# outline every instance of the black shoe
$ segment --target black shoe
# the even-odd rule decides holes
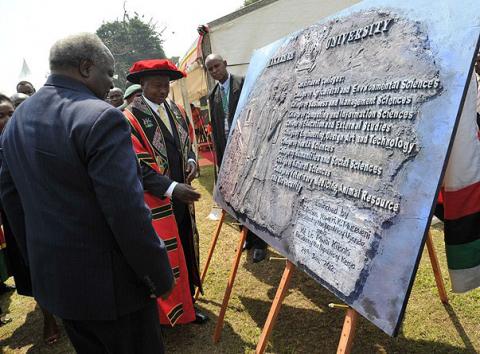
[[[4,294],[6,293],[15,291],[17,289],[13,286],[11,286],[4,284],[6,283],[0,283],[0,294]]]
[[[9,317],[5,315],[1,315],[0,318],[0,326],[6,325],[7,324],[11,322],[12,322],[12,318]]]
[[[247,239],[244,243],[242,251],[249,250],[253,247],[253,245],[252,241],[248,240]]]
[[[260,248],[255,248],[253,252],[253,263],[257,263],[263,261],[265,258],[268,250]]]
[[[204,324],[209,321],[209,317],[201,312],[197,309],[195,309],[195,319],[193,322],[193,323],[198,324]]]

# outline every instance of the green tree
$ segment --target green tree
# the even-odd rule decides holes
[[[144,20],[144,15],[141,16],[135,12],[133,18],[125,11],[123,20],[117,20],[110,22],[105,22],[97,29],[96,33],[111,51],[115,59],[115,74],[119,76],[114,79],[115,86],[125,89],[126,83],[126,78],[129,69],[134,62],[142,59],[165,58],[165,54],[161,44],[163,43],[162,36],[163,30],[159,32],[151,18],[148,22]]]
[[[244,0],[244,6],[247,6],[252,4],[258,1],[261,1],[259,0]]]
[[[180,57],[178,56],[173,56],[169,58],[170,61],[177,65],[179,63]]]

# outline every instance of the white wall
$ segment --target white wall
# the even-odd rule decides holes
[[[210,27],[210,36],[212,52],[220,54],[226,59],[229,65],[229,71],[235,74],[245,75],[250,58],[253,51],[287,35],[317,22],[323,18],[361,1],[358,0],[279,0],[270,4],[223,24],[216,26]]]

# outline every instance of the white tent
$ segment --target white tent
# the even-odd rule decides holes
[[[181,69],[187,72],[187,78],[173,83],[171,88],[173,99],[187,107],[190,102],[201,103],[202,109],[206,109],[206,102],[201,98],[206,96],[214,83],[206,74],[203,65],[205,57],[211,53],[217,53],[223,56],[227,61],[229,71],[234,74],[245,75],[253,51],[287,35],[310,25],[323,18],[359,2],[359,0],[261,0],[209,23],[205,27],[206,31],[205,35],[200,35],[180,61],[179,65]]]
[[[262,0],[223,17],[211,22],[207,25],[209,30],[203,42],[204,46],[203,50],[204,54],[217,53],[221,55],[227,60],[230,73],[245,75],[253,51],[277,40],[291,33],[299,30],[317,22],[321,19],[359,2],[359,0]]]
[[[207,76],[202,64],[203,62],[201,49],[202,35],[192,45],[184,56],[180,60],[178,67],[187,74],[186,78],[176,81],[171,84],[170,93],[172,99],[177,103],[181,104],[186,110],[190,116],[190,109],[189,104],[192,103],[204,110],[208,109],[205,98],[208,94],[207,83]]]

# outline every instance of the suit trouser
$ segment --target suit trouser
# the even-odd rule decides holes
[[[32,297],[33,296],[30,272],[24,258],[19,246],[12,232],[4,211],[0,211],[4,232],[5,240],[8,247],[5,249],[9,268],[14,278],[16,290],[19,295],[28,296]]]
[[[268,245],[267,244],[265,241],[253,233],[252,231],[248,230],[246,238],[246,241],[250,243],[252,248],[255,249],[266,249]]]
[[[121,354],[150,354],[160,354],[164,353],[163,341],[161,337],[156,302],[152,300],[146,307],[111,321],[95,321],[63,320],[65,329],[77,353],[82,354],[98,354],[102,353]]]
[[[196,265],[195,245],[194,244],[192,227],[188,211],[186,211],[186,215],[182,218],[180,222],[177,222],[178,231],[185,257],[186,265],[187,267],[190,292],[193,298],[195,291],[195,285],[199,284],[198,275],[198,269]]]
[[[188,205],[174,201],[174,208],[173,206],[179,234],[183,249],[188,272],[189,286],[192,297],[194,296],[196,287],[200,287],[201,285],[197,249],[198,246],[194,236],[192,222]]]

